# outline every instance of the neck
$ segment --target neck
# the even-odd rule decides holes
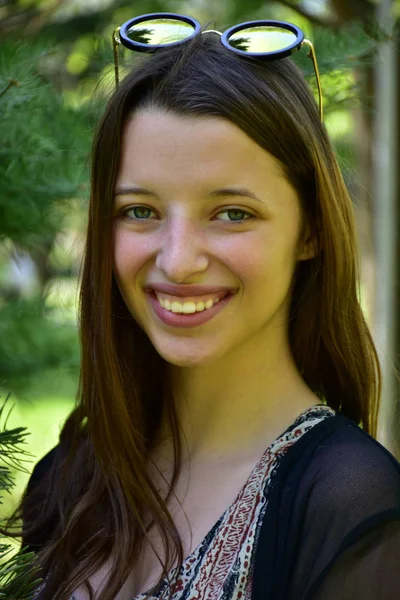
[[[294,362],[288,344],[282,342],[280,345],[260,350],[254,355],[248,352],[242,347],[233,355],[225,356],[220,360],[206,366],[186,368],[171,366],[171,373],[178,414],[184,436],[183,458],[203,457],[209,459],[238,454],[257,452],[263,445],[268,446],[267,441],[273,442],[303,411],[320,402],[303,380]],[[161,428],[160,439],[168,446],[170,439],[165,422]]]

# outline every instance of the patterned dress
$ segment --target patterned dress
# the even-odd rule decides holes
[[[173,600],[251,600],[253,565],[254,552],[268,501],[270,489],[281,461],[287,450],[308,431],[322,420],[336,415],[335,411],[326,405],[320,404],[305,411],[268,447],[248,478],[235,500],[219,519],[196,549],[185,559],[174,587]],[[168,597],[169,583],[166,579],[156,595],[150,596],[151,600],[160,600]],[[145,600],[146,592],[136,596],[131,600]],[[169,575],[169,581],[174,581],[176,570],[172,570]]]
[[[173,600],[251,600],[255,548],[274,479],[281,462],[288,449],[308,431],[321,421],[336,415],[335,411],[324,404],[319,404],[306,410],[267,448],[234,501],[223,514],[198,546],[184,561],[178,575],[177,569],[172,569],[155,594],[150,596],[151,600],[161,600],[168,597],[169,586],[173,585]],[[145,600],[146,592],[136,596],[131,600]],[[72,595],[69,600],[77,600]]]

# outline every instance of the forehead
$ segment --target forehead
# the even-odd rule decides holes
[[[227,120],[217,117],[184,117],[159,110],[155,111],[140,111],[130,117],[124,129],[120,167],[118,175],[118,182],[132,183],[136,177],[173,181],[179,178],[180,182],[207,181],[211,184],[214,180],[227,178],[233,183],[232,178],[239,180],[250,177],[265,177],[271,180],[284,178],[283,169],[278,160],[264,150],[238,127]]]

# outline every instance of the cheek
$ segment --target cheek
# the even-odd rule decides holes
[[[113,261],[113,266],[115,278],[121,295],[129,311],[139,326],[143,328],[140,306],[137,303],[137,294],[134,293],[137,288],[137,276],[143,266],[149,258],[148,250],[142,240],[135,240],[134,236],[130,235],[129,236],[118,233],[114,238]]]
[[[267,242],[263,239],[259,238],[250,244],[237,247],[232,246],[228,256],[228,262],[225,263],[243,283],[245,294],[246,289],[260,293],[264,298],[276,295],[285,296],[292,279],[295,265],[293,245],[288,245],[282,237],[277,239],[270,236]]]
[[[147,246],[146,242],[142,239],[140,240],[124,232],[117,232],[114,237],[114,242],[113,261],[115,273],[122,283],[128,277],[132,282],[132,277],[136,275],[149,256],[150,250]]]

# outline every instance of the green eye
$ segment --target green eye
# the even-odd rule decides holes
[[[131,220],[144,221],[148,219],[149,217],[149,213],[153,212],[150,208],[145,206],[138,205],[136,206],[130,207],[125,211],[123,213],[124,217]],[[134,212],[134,216],[133,217],[129,216],[128,212]]]
[[[226,214],[230,213],[242,215],[247,215],[247,219],[242,217],[232,219],[224,220],[222,221],[234,223],[235,222],[241,222],[246,221],[254,217],[253,216],[253,215],[247,211],[246,211],[242,209],[234,208],[230,208],[232,209],[225,209],[219,213],[217,214],[226,213]]]
[[[148,222],[151,218],[150,214],[155,212],[151,209],[143,205],[137,205],[126,208],[122,213],[123,218],[131,222]],[[227,208],[219,211],[217,214],[233,215],[233,218],[228,217],[227,219],[215,219],[225,223],[236,223],[240,224],[251,219],[256,218],[250,212],[239,208]]]

